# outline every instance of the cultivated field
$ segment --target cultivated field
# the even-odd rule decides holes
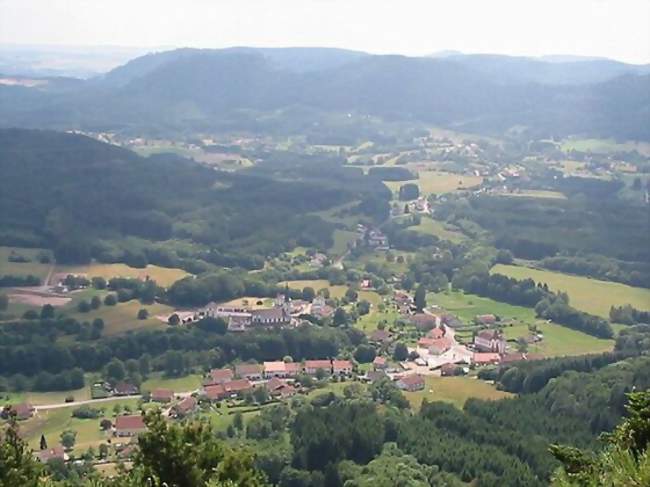
[[[148,265],[144,268],[134,268],[122,263],[110,264],[96,264],[77,266],[57,266],[56,269],[57,274],[85,274],[88,278],[97,277],[103,277],[107,279],[115,277],[120,277],[144,279],[148,277],[154,280],[161,286],[166,287],[170,286],[176,281],[189,275],[185,270],[174,268],[167,268],[154,265]]]
[[[448,402],[459,408],[463,407],[467,399],[474,398],[489,400],[496,400],[511,397],[512,394],[502,391],[497,390],[494,386],[480,380],[469,377],[449,377],[425,376],[425,390],[414,392],[405,392],[404,394],[410,403],[413,409],[418,410],[422,402],[425,397],[429,402],[438,401]]]
[[[512,265],[499,265],[493,267],[491,272],[502,274],[519,279],[531,278],[537,282],[547,283],[551,290],[566,292],[569,296],[570,304],[580,310],[604,317],[609,317],[609,310],[612,305],[620,306],[626,304],[630,304],[636,308],[646,310],[650,309],[650,289],[634,287],[619,283],[598,280],[585,277],[544,270]]]

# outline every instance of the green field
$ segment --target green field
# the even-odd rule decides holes
[[[89,300],[95,293],[103,298],[108,292],[89,289],[74,294],[73,300],[63,308],[67,315],[79,320],[92,322],[95,318],[101,318],[104,322],[105,326],[102,334],[108,336],[115,335],[131,331],[147,329],[162,329],[167,326],[165,322],[160,320],[157,316],[166,316],[172,313],[175,308],[158,303],[144,305],[137,300],[119,303],[113,306],[107,306],[103,304],[97,309],[84,313],[77,311],[77,304],[84,299]],[[149,311],[149,317],[144,320],[137,319],[137,312],[143,308]]]
[[[361,316],[355,324],[354,326],[365,333],[370,334],[376,330],[380,321],[385,320],[390,327],[399,316],[398,312],[394,310],[383,312],[373,311],[367,315]]]
[[[333,236],[334,242],[333,246],[328,250],[336,256],[340,256],[344,254],[348,249],[348,244],[355,241],[359,235],[354,231],[335,229]]]
[[[427,299],[428,305],[437,304],[469,324],[476,315],[485,314],[494,314],[498,316],[504,321],[510,321],[511,325],[506,326],[504,330],[506,338],[515,340],[520,337],[529,335],[528,326],[534,324],[544,335],[544,340],[538,344],[530,346],[529,352],[542,354],[548,356],[578,355],[612,350],[614,342],[613,340],[600,339],[587,334],[536,318],[534,309],[499,302],[486,298],[459,292],[428,294]]]
[[[15,404],[25,402],[35,405],[56,404],[65,402],[66,397],[72,396],[77,401],[87,400],[91,399],[89,380],[86,380],[87,385],[81,389],[66,391],[38,392],[1,393],[0,394],[0,407],[5,404]]]
[[[514,193],[497,193],[501,196],[513,197],[532,198],[560,199],[567,199],[563,193],[555,191],[545,190],[522,190],[518,192]]]
[[[95,263],[95,264],[76,266],[57,266],[56,273],[85,274],[88,278],[97,277],[103,277],[107,279],[114,277],[121,277],[145,279],[147,277],[156,281],[157,284],[164,287],[168,287],[176,281],[190,275],[185,270],[174,268],[166,268],[154,265],[148,265],[144,268],[134,268],[122,263],[108,264]]]
[[[405,392],[404,394],[413,409],[419,410],[422,400],[426,398],[429,402],[438,401],[448,402],[459,408],[463,407],[467,399],[474,398],[489,400],[496,400],[513,396],[512,394],[502,391],[497,390],[494,386],[478,379],[467,377],[449,377],[425,376],[425,390],[414,392]]]
[[[564,151],[576,150],[581,152],[604,153],[627,151],[633,151],[635,150],[644,155],[650,155],[650,143],[630,141],[620,143],[612,139],[568,139],[562,142],[561,149]]]
[[[319,280],[301,280],[287,281],[279,283],[279,286],[283,286],[288,285],[289,288],[301,290],[306,287],[311,287],[317,292],[321,289],[325,288],[329,289],[331,299],[332,298],[340,298],[344,296],[348,288],[346,285],[331,285],[327,280],[321,279]]]
[[[0,275],[16,275],[23,276],[31,274],[44,280],[52,266],[49,264],[42,264],[38,261],[38,257],[41,252],[50,252],[42,249],[32,249],[16,247],[8,247],[0,246]],[[10,262],[9,258],[12,253],[27,258],[31,262]]]
[[[609,314],[609,310],[612,305],[618,306],[626,304],[630,304],[637,309],[650,310],[650,289],[638,288],[615,282],[597,280],[582,276],[578,276],[556,272],[512,265],[504,265],[498,264],[492,268],[491,272],[502,274],[519,279],[531,278],[537,282],[547,283],[551,290],[566,292],[569,296],[570,304],[580,310],[607,318]]]
[[[420,224],[415,226],[409,227],[409,229],[417,232],[435,236],[443,240],[447,240],[455,243],[459,243],[467,238],[463,233],[444,223],[429,217],[423,216],[420,221]]]

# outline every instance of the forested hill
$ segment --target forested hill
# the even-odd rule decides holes
[[[96,128],[218,128],[235,124],[239,128],[256,129],[259,115],[297,106],[308,107],[317,111],[376,115],[390,120],[411,119],[483,132],[502,131],[516,125],[527,126],[541,136],[550,135],[584,134],[632,139],[650,139],[650,129],[643,121],[650,104],[650,75],[631,74],[597,83],[591,83],[567,86],[544,84],[537,79],[515,78],[517,82],[505,83],[492,73],[498,68],[444,59],[365,55],[347,51],[291,50],[269,51],[240,48],[229,50],[179,50],[139,58],[97,80],[87,82],[84,88],[66,94],[52,93],[48,96],[35,96],[24,87],[0,87],[0,98],[5,100],[0,111],[0,125]],[[298,126],[308,123],[308,118],[293,121]]]
[[[54,248],[58,262],[84,262],[93,257],[105,262],[127,262],[140,268],[148,262],[169,266],[182,266],[193,272],[205,270],[206,261],[219,266],[258,268],[268,256],[302,245],[325,249],[331,246],[334,226],[311,213],[365,198],[389,198],[390,194],[380,181],[365,177],[361,171],[345,171],[338,160],[324,157],[282,172],[281,165],[270,161],[256,168],[254,173],[243,170],[237,173],[217,171],[190,160],[167,154],[144,158],[122,148],[102,143],[81,135],[21,129],[7,129],[0,132],[0,245]],[[191,253],[186,245],[179,253],[173,242],[191,242]],[[380,210],[388,212],[385,200]]]

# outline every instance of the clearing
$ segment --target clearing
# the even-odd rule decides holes
[[[419,410],[422,402],[425,398],[430,402],[437,401],[441,401],[450,403],[457,407],[462,409],[467,399],[474,398],[486,400],[495,400],[512,397],[511,393],[497,390],[495,386],[475,378],[467,377],[449,377],[425,376],[425,390],[414,392],[404,392],[404,394],[414,410]]]
[[[583,276],[578,276],[551,271],[531,268],[521,266],[496,264],[490,272],[506,275],[518,279],[532,278],[534,281],[548,284],[549,288],[554,291],[563,291],[569,295],[570,304],[580,310],[608,318],[611,305],[619,306],[629,304],[638,309],[646,310],[650,309],[650,289],[646,289],[609,281],[603,281]]]
[[[433,235],[443,240],[447,240],[456,243],[458,243],[466,239],[467,237],[455,227],[426,216],[421,216],[420,224],[407,228],[410,230],[429,235]]]
[[[21,276],[32,275],[44,279],[48,274],[52,264],[41,264],[38,259],[40,253],[46,253],[52,257],[49,251],[42,249],[0,246],[0,275],[12,275]],[[9,259],[12,254],[18,256],[26,258],[30,262],[11,262]]]
[[[95,263],[95,264],[76,266],[57,266],[56,271],[59,274],[81,274],[85,275],[89,278],[96,277],[103,277],[107,280],[114,277],[119,277],[145,279],[148,277],[153,280],[159,285],[164,287],[168,287],[178,280],[190,275],[186,271],[176,268],[167,268],[154,265],[148,265],[144,268],[134,268],[122,263],[108,264]]]
[[[279,286],[283,286],[287,285],[289,288],[301,290],[306,287],[311,287],[317,292],[322,289],[326,288],[329,289],[331,299],[332,298],[342,298],[347,290],[349,286],[341,285],[331,285],[326,279],[321,279],[319,280],[302,280],[286,281],[279,283]]]

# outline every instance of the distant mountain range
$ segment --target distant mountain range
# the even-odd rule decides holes
[[[149,129],[171,130],[220,128],[237,121],[237,127],[254,129],[262,115],[284,110],[302,114],[318,112],[367,114],[391,120],[412,120],[482,132],[498,133],[514,126],[525,126],[541,136],[576,134],[650,140],[650,67],[625,64],[609,60],[554,61],[493,55],[468,55],[449,53],[443,57],[378,56],[355,51],[319,48],[262,49],[239,47],[220,50],[180,49],[139,57],[101,76],[82,82],[70,83],[70,90],[62,89],[60,82],[31,87],[0,85],[0,126],[16,126],[56,128]],[[312,123],[307,117],[295,121],[297,126]]]

